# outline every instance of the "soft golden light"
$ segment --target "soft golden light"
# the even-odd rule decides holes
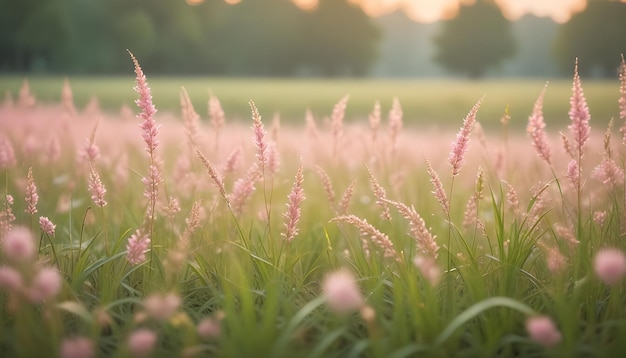
[[[565,23],[573,14],[584,10],[586,6],[586,1],[576,0],[553,0],[549,1],[541,0],[526,0],[522,1],[502,0],[496,0],[506,18],[512,20],[516,20],[528,13],[541,17],[551,17],[556,23]]]
[[[192,5],[198,5],[204,2],[204,0],[185,0],[187,4]]]
[[[360,6],[368,16],[380,16],[392,13],[396,11],[402,11],[411,19],[418,22],[428,23],[451,18],[457,15],[461,4],[472,4],[476,0],[347,0],[351,3]],[[502,10],[504,16],[511,20],[516,20],[525,15],[530,14],[540,17],[551,17],[555,22],[564,23],[574,14],[584,10],[588,0],[494,0]],[[302,9],[309,11],[313,10],[318,6],[319,0],[290,0]],[[184,0],[191,5],[198,5],[206,0]],[[243,0],[223,0],[227,3],[233,5],[239,3]],[[626,0],[619,0],[625,4]]]
[[[317,6],[318,4],[318,0],[292,0],[298,7],[306,11],[314,10]]]

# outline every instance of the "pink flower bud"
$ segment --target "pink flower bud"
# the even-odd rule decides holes
[[[2,241],[2,248],[6,257],[15,262],[23,262],[32,259],[37,251],[35,241],[30,230],[24,227],[16,227],[9,231]]]
[[[594,258],[594,269],[596,274],[600,280],[609,285],[613,285],[619,283],[619,281],[623,279],[626,274],[626,257],[622,251],[610,248],[607,248],[599,251]]]
[[[526,324],[526,328],[532,340],[546,347],[550,347],[554,346],[560,342],[562,337],[560,332],[559,332],[550,318],[546,316],[537,316],[527,319]]]
[[[157,335],[154,331],[147,329],[139,329],[131,334],[128,339],[128,347],[132,355],[139,357],[145,357],[153,350],[157,340]]]

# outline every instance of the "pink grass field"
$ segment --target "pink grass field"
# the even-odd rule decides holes
[[[61,103],[41,105],[25,83],[17,99],[8,95],[0,107],[0,318],[0,349],[0,355],[27,356],[52,350],[62,357],[126,356],[290,356],[314,351],[319,356],[406,356],[423,351],[436,356],[454,355],[465,349],[468,355],[568,355],[593,349],[605,354],[620,351],[619,336],[626,328],[624,178],[626,131],[626,68],[623,62],[614,97],[621,118],[595,118],[586,101],[576,65],[570,101],[570,126],[552,129],[542,114],[542,91],[529,117],[526,133],[512,132],[505,117],[499,131],[483,132],[480,126],[480,106],[489,95],[459,115],[459,133],[415,127],[404,129],[401,104],[396,100],[387,115],[374,103],[367,123],[343,123],[345,108],[350,105],[348,94],[326,113],[308,113],[299,126],[281,126],[278,116],[268,120],[252,100],[250,122],[230,121],[216,97],[207,98],[207,110],[193,108],[185,90],[181,90],[181,114],[155,112],[147,80],[132,54],[137,82],[138,109],[122,108],[119,114],[101,111],[95,101],[85,108],[74,107],[70,82],[64,84]],[[22,344],[34,339],[39,345]]]

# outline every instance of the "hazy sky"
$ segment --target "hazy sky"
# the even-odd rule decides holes
[[[365,12],[373,16],[377,16],[395,11],[399,9],[404,11],[411,19],[421,22],[432,22],[444,18],[448,18],[452,17],[456,14],[461,3],[473,3],[475,0],[348,0],[361,5]],[[586,0],[495,0],[509,19],[514,20],[526,14],[530,13],[539,16],[549,16],[558,22],[562,22],[567,21],[572,13],[582,11],[586,4]],[[316,4],[318,0],[293,0],[296,4],[310,8]]]
[[[426,23],[454,17],[462,3],[472,4],[476,0],[347,0],[351,2],[360,5],[366,13],[372,16],[378,16],[401,10],[405,12],[408,17],[416,21]],[[555,22],[562,23],[567,21],[573,13],[582,11],[586,6],[588,0],[494,0],[501,8],[505,16],[511,20],[515,20],[524,15],[531,14],[541,17],[551,17]],[[317,4],[318,0],[291,0],[303,9],[313,9]],[[233,5],[246,0],[223,0]],[[185,0],[191,4],[196,4],[205,0]],[[619,0],[622,2],[626,2],[626,0]]]

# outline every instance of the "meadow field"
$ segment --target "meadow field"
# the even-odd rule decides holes
[[[110,79],[0,78],[2,89],[11,91],[0,107],[0,357],[506,357],[616,357],[626,351],[626,235],[625,205],[626,65],[622,62],[620,77],[611,82],[588,81],[573,70],[573,80],[553,82],[546,87],[544,81],[429,82],[375,81],[294,81],[150,78],[131,54],[128,77]],[[93,95],[101,104],[86,104]],[[511,117],[502,116],[508,104]]]
[[[252,98],[259,108],[264,108],[265,118],[269,119],[278,113],[283,123],[300,125],[308,108],[318,116],[326,115],[337,101],[346,94],[350,95],[350,104],[346,109],[346,122],[366,120],[376,101],[380,101],[382,110],[386,112],[390,109],[393,97],[397,97],[402,104],[405,123],[410,126],[455,128],[463,113],[484,95],[486,99],[481,107],[481,121],[486,128],[497,126],[507,107],[512,120],[510,125],[517,128],[523,128],[533,104],[546,82],[550,82],[543,108],[548,128],[567,125],[568,97],[571,91],[571,81],[566,79],[492,79],[477,81],[446,79],[299,79],[171,77],[152,77],[150,82],[154,97],[155,106],[162,112],[179,112],[180,106],[178,99],[180,88],[185,87],[197,112],[206,117],[207,111],[207,99],[210,93],[219,98],[226,115],[233,120],[248,120],[249,114],[243,104]],[[82,108],[95,97],[103,110],[118,112],[122,106],[134,107],[133,78],[123,77],[79,77],[70,78],[76,106]],[[585,80],[588,104],[594,109],[594,117],[606,120],[619,117],[616,106],[616,80]],[[40,102],[57,104],[60,100],[64,77],[28,77],[30,87]],[[10,94],[16,99],[24,79],[20,76],[0,76],[0,95]]]

